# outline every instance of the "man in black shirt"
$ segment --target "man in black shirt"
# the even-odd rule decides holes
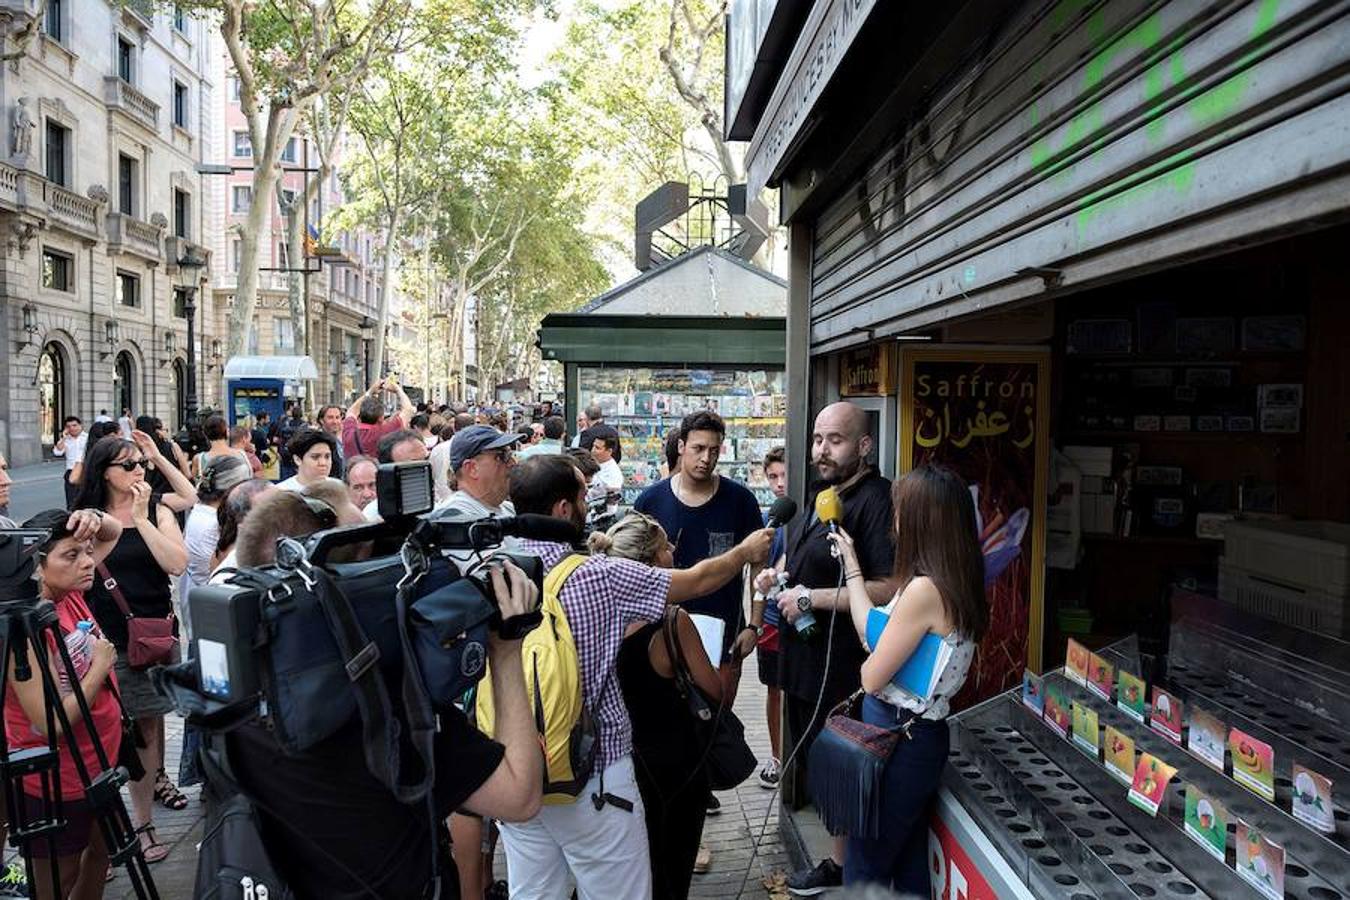
[[[783,777],[790,782],[784,796],[799,809],[806,802],[805,767],[811,744],[820,731],[830,709],[861,686],[860,668],[866,657],[851,621],[840,561],[831,554],[827,526],[814,515],[815,496],[826,487],[835,487],[844,505],[842,526],[854,539],[869,596],[874,604],[886,603],[895,588],[891,579],[894,553],[891,484],[866,463],[873,446],[863,409],[842,401],[824,408],[814,421],[812,459],[820,479],[809,488],[805,510],[788,527],[784,570],[788,573],[787,585],[777,600],[784,622],[780,630],[780,679],[786,723],[783,746],[796,749],[794,764]],[[836,836],[833,854],[813,869],[794,874],[787,882],[790,892],[808,897],[842,883],[843,837]],[[817,621],[812,635],[803,638],[795,623],[808,608]],[[756,586],[764,593],[771,588],[775,572],[769,568],[756,577]]]
[[[243,792],[259,801],[261,834],[275,866],[299,900],[420,900],[428,896],[431,856],[438,855],[442,900],[457,900],[461,894],[454,864],[439,842],[425,803],[403,804],[367,770],[358,720],[299,755],[285,754],[267,726],[255,720],[227,734],[228,757]],[[505,640],[494,632],[489,639],[490,675],[498,712],[495,742],[471,727],[462,712],[443,713],[434,746],[436,774],[432,803],[438,824],[459,808],[506,821],[525,821],[539,812],[544,762],[525,691],[520,640]],[[275,557],[275,533],[297,536],[318,531],[324,524],[310,504],[300,505],[289,492],[275,492],[255,505],[252,515],[269,523],[263,528],[241,529],[238,545],[241,559],[264,563]],[[519,569],[508,563],[491,571],[490,579],[504,620],[530,611],[538,605],[538,590]],[[352,523],[339,512],[339,524]]]

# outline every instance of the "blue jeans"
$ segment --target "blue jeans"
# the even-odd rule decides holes
[[[882,776],[882,816],[877,837],[872,839],[848,838],[844,869],[844,884],[880,884],[906,894],[928,897],[931,891],[927,863],[928,819],[949,749],[949,733],[946,721],[915,720],[911,728],[911,737],[898,742]],[[869,724],[888,728],[904,721],[893,706],[868,695],[863,700],[862,717]]]

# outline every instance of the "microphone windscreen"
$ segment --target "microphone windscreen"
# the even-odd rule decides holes
[[[817,518],[822,522],[828,524],[833,523],[837,524],[842,521],[843,511],[842,502],[837,491],[832,487],[828,487],[818,493],[815,502],[815,510]]]
[[[516,537],[565,544],[574,544],[581,539],[581,532],[575,525],[563,519],[535,514],[524,514],[502,520],[503,532]]]
[[[798,510],[798,504],[790,497],[784,496],[776,499],[769,509],[768,516],[766,523],[767,527],[776,528],[784,526],[794,518]]]

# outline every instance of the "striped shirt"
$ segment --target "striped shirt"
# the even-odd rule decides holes
[[[602,768],[632,753],[631,725],[614,668],[626,628],[630,623],[658,621],[664,614],[671,582],[671,572],[623,559],[598,555],[585,562],[564,583],[560,598],[577,646],[582,678],[583,701],[597,719],[600,741],[597,763]],[[520,552],[540,556],[547,572],[574,550],[560,543],[520,540]]]

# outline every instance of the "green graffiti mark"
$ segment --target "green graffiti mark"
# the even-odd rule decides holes
[[[1192,147],[1170,155],[1139,172],[1090,193],[1076,217],[1078,239],[1082,241],[1093,222],[1106,211],[1123,207],[1163,189],[1185,195],[1191,188],[1196,178],[1196,148]],[[1259,50],[1259,44],[1276,22],[1280,0],[1262,0],[1251,33],[1252,48],[1238,61],[1238,73],[1207,89],[1191,85],[1179,95],[1182,106],[1197,124],[1205,125],[1224,120],[1238,111],[1251,81],[1251,66]],[[1175,42],[1170,49],[1170,76],[1174,85],[1182,85],[1185,79],[1185,67],[1180,44]],[[1145,128],[1150,143],[1162,139],[1166,116],[1157,116]],[[1151,68],[1145,80],[1146,90],[1153,72]],[[1122,190],[1122,184],[1135,182]]]

